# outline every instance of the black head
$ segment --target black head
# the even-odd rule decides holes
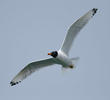
[[[58,52],[57,51],[53,51],[53,52],[47,54],[50,55],[55,58],[58,56]]]

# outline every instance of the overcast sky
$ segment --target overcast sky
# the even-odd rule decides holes
[[[110,100],[110,1],[108,0],[1,0],[0,3],[0,100]],[[33,61],[36,61],[41,59],[50,58],[47,54],[48,52],[59,49],[70,25],[76,20],[88,11],[95,7],[99,9],[97,13],[83,29],[80,33],[76,39],[73,47],[70,52],[70,57],[74,57],[79,56],[80,58],[78,65],[76,69],[69,70],[63,73],[60,66],[56,65],[45,68],[33,74],[18,85],[11,87],[9,83],[12,79],[24,66]]]

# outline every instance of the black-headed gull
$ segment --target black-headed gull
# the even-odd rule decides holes
[[[95,14],[97,11],[96,7],[95,9],[94,7],[93,9],[89,11],[75,22],[75,23],[72,24],[68,31],[65,39],[62,46],[61,47],[58,51],[54,51],[50,53],[47,54],[52,56],[52,58],[47,59],[34,62],[33,62],[29,64],[16,75],[10,83],[11,85],[12,86],[17,84],[27,77],[29,75],[34,72],[38,69],[48,66],[56,64],[62,65],[62,67],[67,68],[74,68],[75,66],[75,62],[79,59],[77,58],[69,58],[68,54],[72,45],[73,42],[75,38],[79,32],[88,22]]]

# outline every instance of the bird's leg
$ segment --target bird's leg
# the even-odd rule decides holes
[[[75,67],[72,65],[70,65],[69,68],[71,68],[71,69]]]

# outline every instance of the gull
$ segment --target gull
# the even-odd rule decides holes
[[[51,58],[38,61],[34,62],[31,63],[26,66],[14,77],[10,83],[11,85],[12,86],[17,84],[23,80],[28,76],[37,70],[44,67],[56,64],[60,65],[64,68],[71,68],[71,69],[75,67],[75,63],[77,62],[79,58],[78,57],[74,58],[69,58],[69,54],[68,54],[70,50],[74,40],[77,35],[84,26],[88,23],[90,19],[94,16],[98,9],[94,8],[91,10],[90,10],[76,21],[76,22],[71,25],[67,32],[67,34],[61,47],[58,51],[53,51],[47,54],[51,56]]]

